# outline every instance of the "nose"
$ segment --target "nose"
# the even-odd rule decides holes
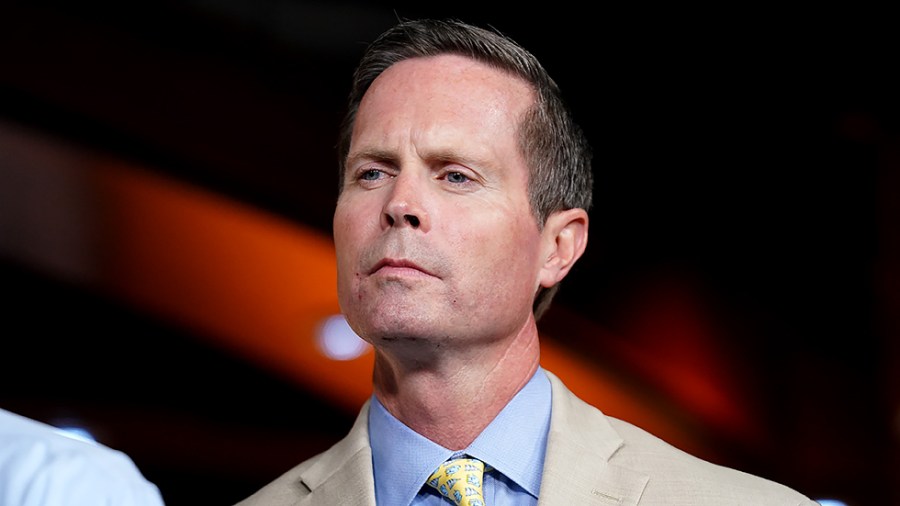
[[[384,206],[382,216],[382,224],[383,228],[400,227],[409,227],[426,233],[430,228],[429,214],[426,208],[426,185],[420,180],[421,176],[410,171],[403,171],[394,178],[388,198]]]

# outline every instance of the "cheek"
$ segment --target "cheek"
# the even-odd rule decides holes
[[[336,256],[339,292],[344,292],[352,286],[359,267],[359,250],[364,232],[362,228],[362,221],[353,214],[347,206],[339,204],[335,212],[333,222],[333,238]]]
[[[333,233],[335,238],[335,242],[337,242],[347,234],[352,225],[353,221],[351,218],[351,206],[346,203],[345,197],[341,196],[338,201],[333,217]]]
[[[499,290],[500,285],[522,289],[535,283],[539,268],[540,234],[533,223],[505,215],[500,218],[491,221],[491,226],[475,227],[477,226],[463,227],[457,236],[456,251],[468,251],[466,258],[468,265],[463,267],[475,271],[476,282],[483,284],[496,284]]]
[[[343,196],[338,200],[333,219],[333,238],[340,262],[341,256],[350,257],[356,254],[359,243],[364,240],[367,228],[372,228],[368,222],[372,215],[373,206],[358,198],[347,198]],[[378,214],[374,214],[377,220]]]

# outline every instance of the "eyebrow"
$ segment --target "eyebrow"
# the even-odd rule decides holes
[[[480,158],[464,155],[458,151],[453,149],[437,149],[437,150],[426,152],[422,158],[427,162],[433,162],[458,163],[470,167],[480,167],[489,168],[494,165]],[[350,154],[347,159],[346,165],[348,168],[362,161],[396,162],[399,158],[395,151],[375,148],[373,149],[366,149]]]
[[[377,161],[392,161],[397,159],[396,154],[392,151],[377,149],[368,149],[349,154],[346,161],[345,165],[348,169],[361,161],[366,161],[370,160]]]

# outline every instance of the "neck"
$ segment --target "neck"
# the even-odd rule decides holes
[[[431,353],[411,353],[408,347],[401,351],[377,347],[374,374],[374,392],[389,412],[418,433],[448,449],[461,451],[471,443],[530,379],[539,366],[539,346],[538,335],[534,319],[530,320],[513,338],[481,346],[442,347],[443,351],[439,356],[434,354],[435,344],[425,345]]]

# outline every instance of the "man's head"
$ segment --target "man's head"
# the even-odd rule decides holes
[[[355,73],[347,114],[341,132],[339,146],[341,181],[341,198],[336,214],[335,231],[339,249],[345,243],[342,239],[354,212],[359,208],[357,176],[347,172],[359,169],[355,165],[381,157],[379,161],[395,168],[401,161],[399,152],[372,143],[371,131],[358,124],[367,102],[375,103],[368,94],[376,80],[397,87],[412,84],[401,79],[388,79],[395,67],[403,70],[405,79],[424,71],[418,62],[442,60],[449,63],[447,78],[459,79],[460,86],[472,85],[462,81],[467,77],[491,74],[485,79],[504,78],[509,88],[528,92],[517,103],[503,103],[501,107],[520,107],[504,127],[509,136],[511,150],[501,162],[514,166],[521,161],[524,208],[538,232],[542,231],[554,213],[575,209],[586,211],[590,208],[592,182],[589,146],[563,103],[557,86],[537,60],[531,54],[509,39],[497,33],[454,21],[425,20],[401,23],[381,36],[369,47]],[[533,292],[528,293],[528,287],[517,287],[516,297],[523,291],[530,299],[537,318],[549,304],[558,283],[542,280]],[[477,133],[461,144],[481,143],[488,147],[499,142],[500,132],[495,132],[494,137],[477,138]],[[518,254],[527,255],[523,250],[525,245],[498,244],[506,256],[515,259]],[[360,132],[368,132],[369,152],[360,157],[357,143]],[[458,110],[445,111],[451,121],[455,113],[464,114],[468,101],[462,88]],[[516,272],[503,273],[506,264],[515,268],[516,262],[499,258],[493,268],[510,277]],[[390,216],[391,212],[381,212],[390,219],[409,220],[412,225],[422,220],[414,214]],[[349,264],[342,267],[339,258],[339,268],[344,270],[344,292],[348,291]],[[490,108],[478,111],[486,104],[472,104],[478,107],[469,112],[480,117]],[[447,151],[446,161],[461,162],[451,157],[468,154]],[[511,227],[522,217],[510,215],[505,217]],[[396,114],[395,109],[384,109],[377,113],[389,117]],[[491,237],[477,237],[477,231],[470,239],[490,243]],[[454,75],[467,62],[471,68]],[[365,271],[369,266],[355,265],[354,269]],[[347,188],[352,188],[358,193],[346,196]],[[503,186],[502,191],[517,191],[512,187]],[[492,175],[487,173],[484,182],[487,186]],[[586,239],[586,214],[582,222]],[[384,97],[385,85],[377,89]],[[376,154],[372,149],[387,149]],[[465,174],[476,179],[479,174]],[[521,234],[508,239],[514,242]],[[499,101],[507,91],[498,94]],[[419,160],[430,164],[435,160]],[[482,212],[489,214],[489,205]],[[458,294],[460,299],[470,294]],[[503,237],[492,237],[501,242]]]

